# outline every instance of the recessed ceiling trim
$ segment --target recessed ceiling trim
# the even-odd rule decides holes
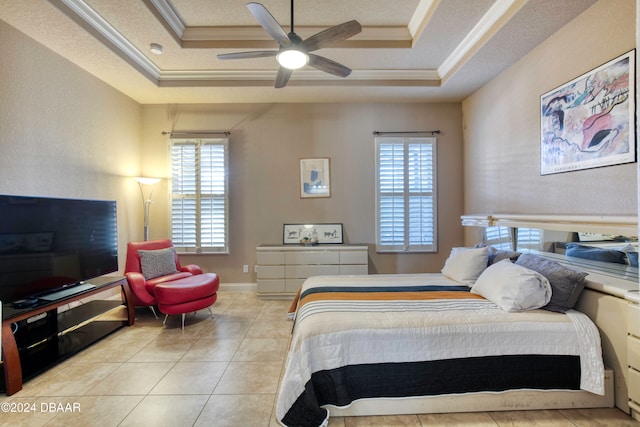
[[[273,40],[269,37],[260,26],[226,26],[222,27],[200,26],[186,26],[171,4],[166,0],[145,0],[146,5],[155,9],[157,18],[162,19],[180,41],[183,48],[269,48],[274,46]],[[437,7],[441,0],[422,0],[412,18],[414,30],[409,27],[399,26],[371,26],[363,27],[361,33],[349,39],[334,43],[331,48],[411,48],[415,40],[414,33],[419,35]],[[296,26],[296,33],[304,39],[326,29],[324,26]]]
[[[186,27],[181,39],[182,47],[189,48],[277,48],[277,45],[260,26],[243,27],[239,26],[227,26],[225,27]],[[388,26],[371,26],[362,28],[362,32],[349,39],[334,43],[330,48],[412,48],[412,38],[408,28],[399,26],[394,27]],[[326,27],[314,26],[296,27],[296,33],[304,39],[326,29]]]
[[[173,81],[183,81],[230,80],[234,80],[238,81],[249,80],[268,80],[272,83],[276,70],[208,70],[204,71],[192,70],[177,70],[175,71],[163,71],[160,73],[159,80],[164,82]],[[435,70],[354,70],[350,75],[348,80],[387,81],[409,80],[410,81],[440,81],[440,78]],[[346,81],[342,79],[317,70],[309,69],[297,70],[295,74],[295,80],[322,80],[339,82]]]
[[[529,0],[496,0],[495,2],[451,54],[437,69],[444,83],[452,76],[472,57],[523,7]]]
[[[115,49],[130,59],[146,73],[152,78],[157,79],[160,73],[160,69],[151,61],[137,48],[103,18],[83,0],[59,0],[80,18],[112,44]]]
[[[175,33],[178,38],[182,38],[186,27],[182,20],[173,7],[167,0],[146,0],[151,3],[166,22]]]
[[[407,27],[414,44],[419,39],[423,31],[433,16],[440,3],[440,0],[420,0],[420,1],[411,18]]]
[[[203,71],[191,70],[177,70],[175,71],[162,71],[160,74],[160,80],[219,79],[234,79],[241,80],[246,79],[253,80],[263,78],[273,79],[275,70],[207,70]],[[359,79],[376,80],[396,80],[400,79],[417,80],[439,80],[440,78],[435,70],[353,70],[349,77],[355,80]],[[296,71],[296,78],[299,80],[311,79],[318,80],[316,79],[343,81],[342,79],[320,71],[311,69],[305,69]]]

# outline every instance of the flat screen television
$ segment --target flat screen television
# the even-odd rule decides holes
[[[70,199],[5,195],[0,195],[0,300],[5,304],[12,304],[26,299],[32,300],[47,294],[118,270],[117,213],[115,201]]]

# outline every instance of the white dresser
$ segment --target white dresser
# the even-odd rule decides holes
[[[262,296],[283,296],[294,295],[300,288],[306,278],[319,275],[339,275],[368,274],[368,247],[364,245],[323,245],[309,246],[287,245],[261,245],[256,248],[257,293]]]
[[[629,372],[628,390],[629,394],[629,406],[631,410],[631,414],[636,420],[640,420],[640,304],[640,296],[637,291],[630,291],[625,296],[628,302],[628,323],[627,328],[628,332],[627,345]]]

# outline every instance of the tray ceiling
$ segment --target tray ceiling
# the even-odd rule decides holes
[[[347,102],[456,102],[464,99],[593,4],[596,0],[396,0],[295,0],[295,31],[303,38],[334,25],[354,19],[359,21],[363,29],[359,35],[316,53],[348,66],[354,71],[344,80],[308,67],[295,71],[287,87],[279,89],[273,87],[278,66],[274,58],[221,61],[217,54],[248,50],[277,49],[277,45],[256,22],[242,0],[0,0],[0,18],[37,41],[140,103]],[[290,0],[261,0],[263,4],[288,33],[290,20]],[[151,42],[164,47],[161,56],[150,52]]]

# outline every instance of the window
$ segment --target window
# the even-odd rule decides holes
[[[518,250],[529,249],[538,250],[542,250],[543,248],[542,234],[540,229],[524,228],[518,228],[516,236],[516,246]]]
[[[437,250],[436,232],[437,228],[436,207],[436,138],[414,137],[378,137],[376,141],[376,243],[378,252],[433,252]]]
[[[537,250],[541,250],[543,245],[541,230],[528,228],[512,228],[500,226],[491,226],[485,228],[485,243],[499,249],[511,250],[513,245],[518,250],[532,249]]]
[[[507,250],[512,250],[512,241],[509,227],[497,226],[489,226],[485,228],[485,244],[495,247],[496,249]]]
[[[228,139],[174,139],[170,140],[171,160],[171,238],[176,249],[181,252],[202,253],[228,253],[228,163],[227,159]]]

